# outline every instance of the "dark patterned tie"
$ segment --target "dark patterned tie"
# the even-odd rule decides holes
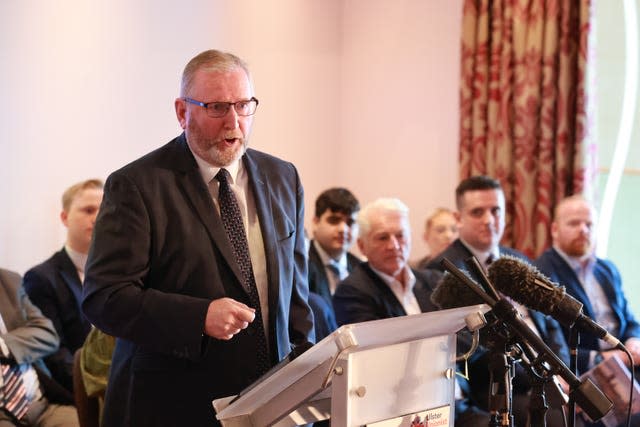
[[[236,258],[241,270],[244,283],[248,291],[251,305],[256,309],[255,319],[249,327],[254,329],[257,345],[257,357],[259,374],[265,373],[271,366],[269,359],[267,343],[263,323],[259,296],[252,267],[242,216],[235,196],[228,182],[229,172],[225,169],[220,169],[215,178],[220,182],[218,199],[221,217],[224,228],[230,241]]]
[[[7,364],[2,364],[1,366],[3,382],[2,393],[3,391],[3,406],[6,411],[14,416],[18,420],[22,419],[27,412],[29,403],[21,371],[19,365],[15,364],[11,365]]]

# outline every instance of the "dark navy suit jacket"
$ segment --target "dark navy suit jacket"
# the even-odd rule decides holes
[[[363,262],[355,268],[351,274],[339,284],[333,297],[333,304],[338,325],[403,316],[407,314],[401,303],[387,284],[371,268],[368,262]],[[413,291],[422,312],[428,312],[437,310],[436,305],[432,303],[430,298],[434,288],[440,277],[439,272],[431,270],[425,271],[412,270],[416,278],[416,282]]]
[[[211,402],[217,398],[234,395],[258,379],[256,321],[229,340],[218,340],[202,334],[211,300],[227,297],[251,305],[240,268],[208,189],[183,134],[162,147],[111,174],[107,180],[86,268],[82,308],[89,319],[100,329],[117,338],[106,397],[103,426],[219,426]],[[248,186],[254,198],[263,241],[268,284],[268,339],[272,365],[282,359],[297,345],[313,341],[313,319],[307,301],[307,256],[304,240],[303,189],[294,165],[249,148],[241,159],[248,176]]]
[[[623,342],[632,337],[640,337],[640,325],[632,313],[622,288],[622,280],[618,270],[612,262],[598,258],[595,263],[593,273],[604,292],[619,323],[618,339]],[[536,261],[536,265],[541,272],[558,284],[566,287],[567,292],[583,304],[583,313],[587,316],[596,319],[591,303],[574,270],[555,249],[549,248]],[[589,351],[580,351],[580,349],[589,350],[596,350],[600,349],[597,337],[581,333],[578,357],[578,367],[581,373],[589,368],[588,363]],[[567,340],[570,332],[566,327],[564,331]]]
[[[23,285],[30,299],[53,324],[60,338],[60,347],[56,352],[45,358],[45,362],[55,380],[72,393],[73,387],[72,375],[73,355],[82,345],[92,326],[83,314],[80,309],[82,290],[82,286],[76,268],[64,248],[47,260],[26,272],[23,279]]]
[[[329,282],[326,273],[326,269],[318,252],[315,247],[313,239],[311,240],[309,249],[308,262],[308,272],[309,290],[321,296],[331,305],[332,297],[329,286]],[[350,253],[347,253],[347,270],[351,273],[355,267],[362,262],[359,258]]]

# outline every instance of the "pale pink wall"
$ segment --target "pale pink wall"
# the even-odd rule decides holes
[[[426,250],[421,238],[425,216],[436,206],[453,206],[453,192],[457,183],[459,46],[462,1],[426,1],[414,0],[394,1],[392,8],[386,0],[345,1],[343,26],[345,33],[341,63],[341,96],[344,106],[341,117],[341,142],[337,147],[341,158],[340,177],[343,182],[350,183],[362,202],[366,203],[380,196],[398,197],[409,206],[413,235],[412,259],[420,257]]]
[[[88,177],[106,178],[108,173],[169,140],[179,132],[173,111],[179,75],[186,61],[197,52],[212,47],[234,51],[251,63],[260,103],[251,145],[293,161],[298,166],[306,189],[309,218],[316,194],[332,185],[347,185],[365,203],[380,195],[397,195],[412,208],[416,254],[423,249],[418,237],[423,217],[434,206],[453,203],[452,192],[457,179],[456,155],[458,131],[458,53],[461,0],[275,0],[267,2],[248,0],[199,0],[172,2],[113,0],[106,2],[28,0],[0,2],[0,158],[3,166],[0,170],[0,266],[23,272],[61,247],[65,232],[58,219],[60,193],[70,184]],[[382,104],[391,106],[387,114],[380,114]]]

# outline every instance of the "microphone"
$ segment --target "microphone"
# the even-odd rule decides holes
[[[522,319],[512,304],[505,299],[494,300],[475,282],[445,257],[441,263],[445,269],[455,277],[454,279],[442,279],[432,296],[432,302],[443,308],[451,308],[463,305],[470,305],[477,304],[478,299],[490,305],[498,323],[502,323],[506,328],[528,344],[540,356],[540,360],[546,361],[551,366],[553,371],[562,377],[569,385],[571,390],[570,394],[576,402],[592,420],[596,421],[600,419],[611,410],[613,404],[601,390],[589,379],[580,381],[546,344]],[[471,290],[471,294],[462,291],[462,285],[466,286]],[[459,298],[461,300],[456,303],[455,298]],[[463,285],[458,284],[458,279]],[[491,264],[492,266],[499,260]],[[500,286],[495,286],[500,290]]]
[[[580,331],[597,337],[613,347],[622,349],[621,342],[600,325],[583,313],[583,304],[567,293],[565,288],[553,282],[533,266],[519,259],[509,256],[502,256],[489,266],[488,273],[491,281],[499,291],[527,307],[551,316],[566,327],[575,327]]]
[[[431,296],[431,302],[441,309],[449,309],[475,305],[482,304],[486,302],[479,296],[467,285],[460,280],[450,272],[446,272],[438,283]],[[480,289],[478,283],[473,285]]]

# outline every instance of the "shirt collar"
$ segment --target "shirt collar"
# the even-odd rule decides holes
[[[319,243],[315,240],[313,240],[313,244],[324,266],[330,264],[336,265],[340,269],[347,269],[347,259],[346,252],[343,252],[339,258],[335,259],[329,256]]]
[[[411,269],[405,266],[402,272],[404,281],[406,285],[405,292],[413,291],[416,282],[416,278]],[[394,283],[399,281],[393,277],[376,269],[369,264],[369,266],[386,284],[390,286]]]
[[[494,261],[500,257],[500,253],[499,246],[496,246],[487,251],[480,251],[476,249],[466,242],[461,237],[460,240],[467,249],[471,252],[473,256],[475,256],[482,265],[484,265],[487,258],[492,254]]]
[[[213,180],[221,168],[213,166],[197,155],[191,148],[187,143],[187,145],[194,157],[199,168],[200,173],[205,183],[207,184]],[[238,175],[242,168],[242,162],[237,160],[225,168],[229,173],[231,178],[231,183],[236,183],[238,180]]]
[[[88,254],[84,254],[71,249],[69,245],[65,243],[65,250],[75,267],[78,271],[83,272],[87,261]]]

